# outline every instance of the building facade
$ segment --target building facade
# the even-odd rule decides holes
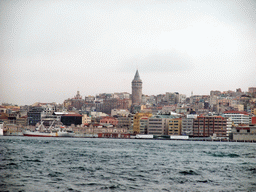
[[[197,119],[194,120],[193,125],[193,137],[208,137],[213,136],[214,132],[215,133],[217,137],[226,137],[227,133],[227,118],[224,118],[220,116],[198,116]]]
[[[156,135],[160,136],[161,135],[167,135],[168,133],[168,128],[167,123],[169,120],[169,118],[164,117],[166,116],[160,115],[155,115],[157,116],[153,116],[148,119],[148,123],[147,127],[148,131],[148,134]]]
[[[39,122],[41,121],[41,117],[43,113],[44,109],[41,107],[32,107],[28,113],[27,112],[28,120],[28,125],[32,125],[34,126]]]
[[[240,141],[256,141],[256,126],[239,126],[232,129],[232,134],[230,135],[230,139]]]
[[[193,123],[195,118],[196,120],[197,115],[187,115],[186,118],[182,118],[182,127],[181,134],[184,135],[193,136]]]
[[[250,118],[248,113],[243,111],[225,111],[224,113],[223,111],[223,116],[227,118],[230,118],[233,122],[233,123],[238,125],[240,124],[244,124],[249,125],[250,121]]]
[[[181,129],[182,119],[180,118],[176,118],[174,119],[170,119],[168,122],[168,135],[181,135]]]
[[[71,126],[73,123],[76,127],[76,125],[81,125],[82,123],[82,118],[83,116],[79,114],[65,114],[61,116],[61,121],[63,124],[64,125]]]
[[[137,134],[141,133],[140,130],[141,130],[140,126],[141,128],[141,121],[140,121],[142,117],[150,117],[153,115],[150,113],[136,113],[133,118],[133,132]],[[144,130],[142,133],[143,134],[144,134]]]
[[[140,78],[138,70],[137,70],[133,80],[132,83],[132,105],[140,105],[142,101],[142,80]]]

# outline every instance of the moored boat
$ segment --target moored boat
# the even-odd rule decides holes
[[[28,130],[24,130],[23,132],[23,136],[38,137],[52,137],[54,136],[50,133],[45,132],[33,131],[35,132]]]
[[[74,132],[69,130],[65,130],[65,127],[63,126],[57,127],[53,127],[54,121],[51,125],[47,130],[43,125],[43,122],[41,122],[41,123],[36,129],[36,131],[26,130],[23,131],[23,136],[38,137],[72,137],[76,134]]]

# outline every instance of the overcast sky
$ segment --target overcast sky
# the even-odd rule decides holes
[[[62,103],[65,99],[73,97],[78,89],[82,96],[95,95],[100,93],[127,92],[131,93],[131,82],[138,68],[143,84],[143,94],[151,95],[162,94],[169,92],[178,92],[190,96],[192,90],[194,94],[209,94],[211,90],[234,90],[238,87],[247,92],[248,87],[256,86],[256,0],[196,0],[192,1],[180,0],[147,0],[143,1],[121,0],[79,0],[69,1],[35,0],[31,1],[19,0],[1,0],[0,5],[0,103],[5,102],[22,105],[38,102],[55,102]]]

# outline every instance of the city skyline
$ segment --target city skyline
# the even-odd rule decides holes
[[[235,91],[238,87],[247,92],[248,87],[255,87],[256,61],[255,49],[256,39],[256,24],[255,1],[206,1],[202,2],[190,1],[150,1],[146,3],[123,1],[78,1],[74,2],[60,1],[24,1],[0,1],[0,8],[0,51],[0,102],[22,105],[38,102],[53,102],[62,103],[65,99],[70,98],[79,90],[82,96],[103,93],[126,92],[131,93],[131,82],[137,68],[143,81],[143,94],[148,95],[163,94],[167,92],[177,92],[190,96],[192,90],[195,95],[209,95],[211,90]]]

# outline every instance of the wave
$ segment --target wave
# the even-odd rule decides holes
[[[180,171],[179,173],[183,175],[199,175],[199,174],[192,170],[187,170],[189,171],[185,170],[187,171]]]
[[[209,156],[218,157],[225,157],[236,158],[241,156],[239,155],[234,153],[230,153],[218,152],[203,152],[205,153],[209,155]]]

